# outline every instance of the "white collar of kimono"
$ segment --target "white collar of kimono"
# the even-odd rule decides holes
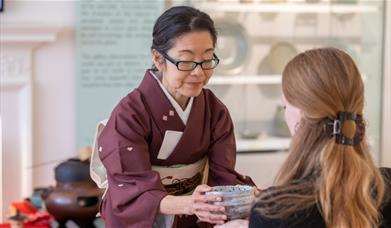
[[[195,97],[191,97],[184,111],[183,109],[182,109],[175,99],[171,96],[167,90],[163,85],[159,79],[153,72],[154,71],[149,71],[158,82],[159,85],[170,102],[175,109],[181,119],[185,125],[186,125],[192,106],[194,98]]]

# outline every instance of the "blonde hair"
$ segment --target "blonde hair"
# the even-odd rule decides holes
[[[282,82],[283,93],[289,103],[303,111],[303,117],[290,145],[288,157],[278,173],[275,181],[276,187],[260,194],[259,200],[263,206],[259,208],[259,212],[265,216],[273,218],[286,218],[294,213],[316,205],[323,217],[327,227],[345,227],[360,228],[377,227],[381,221],[379,210],[385,195],[385,186],[383,178],[372,160],[365,136],[359,144],[353,146],[337,144],[335,138],[327,134],[324,129],[324,118],[336,119],[338,112],[352,112],[362,115],[364,102],[364,85],[358,69],[349,55],[340,50],[333,48],[321,48],[309,50],[298,55],[289,62],[283,71]],[[348,137],[353,137],[357,129],[355,121],[345,121],[342,127],[342,133]]]

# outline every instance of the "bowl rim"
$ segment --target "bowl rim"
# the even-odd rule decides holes
[[[234,195],[236,196],[247,195],[250,193],[254,192],[255,187],[254,186],[246,185],[226,185],[224,186],[216,186],[212,187],[212,190],[208,192],[205,192],[206,195],[218,195],[227,196]],[[221,187],[227,188],[231,187],[235,188],[240,187],[249,188],[241,191],[216,191],[213,189]]]

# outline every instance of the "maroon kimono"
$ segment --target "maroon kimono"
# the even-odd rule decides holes
[[[200,95],[194,98],[193,104],[186,126],[182,121],[153,76],[147,71],[139,87],[134,90],[121,100],[112,112],[108,122],[98,140],[99,156],[107,170],[108,189],[101,205],[101,212],[107,227],[152,227],[156,215],[159,211],[160,200],[167,194],[160,180],[159,173],[151,169],[151,165],[161,165],[165,166],[177,164],[189,164],[197,161],[207,155],[209,160],[209,175],[208,182],[209,186],[247,184],[254,185],[249,177],[243,176],[234,171],[236,156],[236,151],[233,124],[227,109],[217,97],[209,89],[203,89]],[[171,154],[165,161],[157,158],[160,147],[166,130],[180,131],[184,133]],[[176,218],[175,224],[179,227],[183,226],[180,220]],[[196,221],[195,216],[188,216],[187,220]],[[193,226],[197,226],[193,221]]]

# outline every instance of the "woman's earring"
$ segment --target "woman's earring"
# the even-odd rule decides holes
[[[300,120],[298,123],[297,121],[294,127],[295,132],[297,132],[301,124]]]

